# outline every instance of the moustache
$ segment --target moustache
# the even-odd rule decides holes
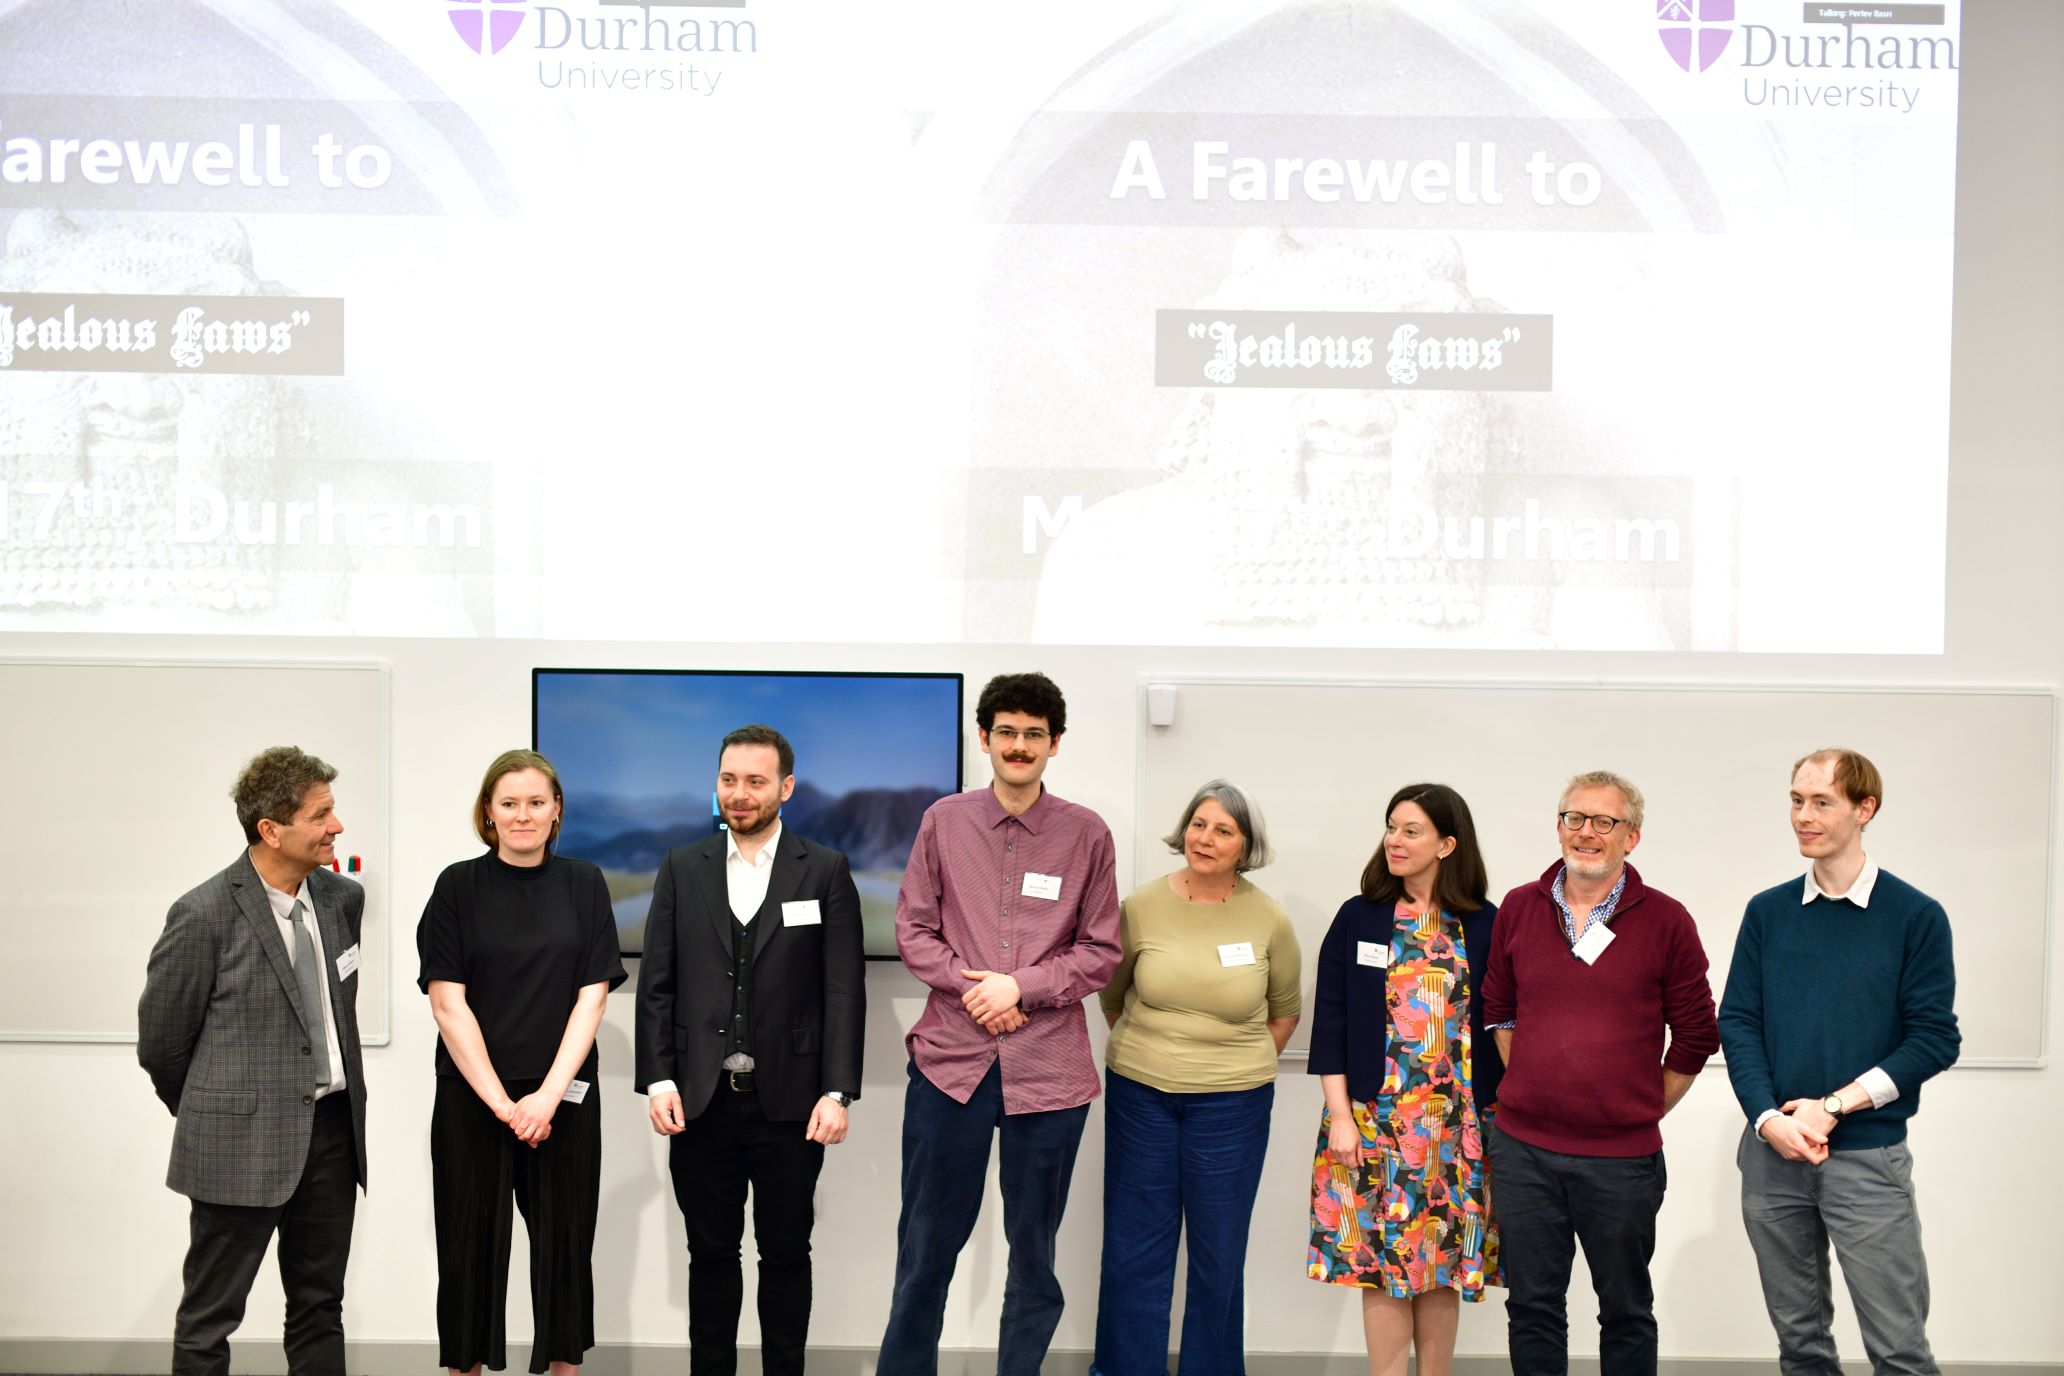
[[[1006,754],[1004,758],[1008,763],[1019,764],[1029,764],[1035,762],[1035,757],[1028,754]]]

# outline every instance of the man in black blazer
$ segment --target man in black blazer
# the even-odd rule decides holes
[[[191,1200],[190,1239],[174,1336],[174,1376],[227,1376],[230,1335],[241,1322],[247,1296],[275,1231],[286,1304],[284,1339],[288,1368],[298,1376],[341,1376],[345,1369],[341,1304],[358,1188],[365,1184],[364,1083],[355,1015],[364,889],[328,870],[341,827],[330,786],[337,770],[293,747],[275,747],[250,761],[231,792],[249,846],[230,866],[174,903],[151,956],[139,1011],[138,1058],[176,1122],[167,1184]]]
[[[727,734],[720,747],[717,795],[728,830],[669,852],[660,866],[648,920],[638,988],[636,1074],[655,1131],[670,1138],[670,1170],[689,1245],[690,1376],[734,1376],[743,1288],[740,1255],[746,1198],[750,1186],[759,1257],[762,1364],[767,1376],[801,1376],[811,1300],[810,1247],[814,1190],[826,1146],[845,1139],[848,1106],[860,1093],[865,1004],[863,938],[857,891],[845,856],[784,829],[778,814],[795,787],[793,749],[778,730],[753,724]]]

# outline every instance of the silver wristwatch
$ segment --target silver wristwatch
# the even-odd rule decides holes
[[[852,1101],[852,1097],[841,1091],[833,1090],[824,1092],[824,1096],[843,1108],[849,1106]]]

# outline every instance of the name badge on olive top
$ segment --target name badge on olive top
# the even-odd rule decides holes
[[[1021,891],[1023,896],[1048,900],[1060,900],[1062,881],[1060,876],[1028,872],[1023,877]]]
[[[1357,964],[1364,967],[1387,968],[1391,957],[1391,948],[1388,942],[1357,941]]]
[[[1615,937],[1608,925],[1602,921],[1594,921],[1572,948],[1573,953],[1587,964],[1594,964]]]
[[[782,902],[782,924],[787,927],[821,925],[822,921],[819,899]]]
[[[1256,964],[1256,957],[1252,942],[1221,944],[1217,947],[1222,967],[1249,966]]]

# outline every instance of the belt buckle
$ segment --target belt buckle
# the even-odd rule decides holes
[[[735,1093],[749,1092],[752,1087],[750,1081],[752,1072],[731,1070],[727,1072],[729,1088]],[[742,1085],[740,1081],[742,1075],[748,1081]]]

